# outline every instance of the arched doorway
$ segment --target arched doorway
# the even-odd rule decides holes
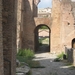
[[[35,29],[34,34],[35,32],[35,41],[34,39],[35,43],[35,52],[41,52],[39,53],[44,52],[50,52],[50,35],[51,31],[49,27],[48,26],[44,24],[42,24],[38,25]]]
[[[72,48],[75,48],[75,37],[72,41]]]

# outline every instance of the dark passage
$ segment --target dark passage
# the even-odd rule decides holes
[[[44,25],[40,25],[36,27],[35,32],[35,52],[40,53],[46,52],[50,52],[50,28],[48,26]]]

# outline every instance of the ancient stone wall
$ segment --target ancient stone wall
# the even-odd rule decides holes
[[[44,24],[48,26],[50,29],[51,27],[51,18],[42,18],[36,17],[38,18],[34,18],[36,27],[39,25]]]
[[[6,60],[5,60],[3,61],[9,62],[7,61],[5,61],[7,60],[9,60],[11,63],[11,65],[6,65],[6,63],[4,63],[4,67],[6,67],[6,70],[4,74],[6,75],[10,75],[10,71],[11,73],[11,75],[15,75],[16,71],[15,73],[16,69],[15,71],[16,67],[16,12],[17,8],[16,10],[17,4],[17,0],[2,0],[3,5],[2,16],[3,17],[2,20],[3,20],[2,23],[3,31],[2,29],[3,33],[3,55],[5,56],[2,56],[6,59]],[[9,66],[11,66],[11,69],[9,69]]]
[[[71,44],[72,41],[75,36],[74,33],[75,33],[74,24],[73,26],[74,22],[74,18],[72,13],[72,9],[71,2],[67,0],[68,1],[63,2],[62,0],[61,7],[61,15],[62,13],[61,18],[61,40],[62,48],[63,48],[65,44],[68,48],[71,48],[72,45]]]
[[[73,26],[74,22],[74,18],[72,12],[72,8],[71,1],[69,0],[61,0],[63,1],[57,0],[53,0],[52,12],[51,16],[52,14],[52,18],[51,33],[51,45],[52,49],[51,47],[52,52],[56,52],[57,53],[63,51],[64,51],[64,46],[68,46],[66,47],[71,48],[71,44],[72,40],[75,36],[74,33],[75,33],[74,24]]]
[[[0,75],[4,75],[4,73],[3,69],[4,71],[3,66],[3,45],[2,41],[3,43],[2,32],[2,0],[0,0]]]
[[[51,32],[51,52],[53,53],[57,53],[61,52],[61,46],[60,33],[60,26],[61,28],[60,24],[61,12],[60,8],[61,10],[60,1],[61,0],[53,0],[52,5],[52,15],[51,13],[52,19]]]
[[[34,44],[35,46],[34,41],[34,30],[36,27],[37,26],[41,24],[49,25],[47,26],[50,27],[51,31],[51,39],[50,37],[51,41],[51,50],[52,54],[53,52],[55,53],[59,53],[63,51],[64,51],[65,46],[68,46],[66,47],[71,48],[71,44],[72,40],[75,36],[75,34],[74,36],[75,31],[73,23],[74,23],[74,19],[72,14],[72,10],[70,9],[72,9],[71,2],[70,0],[61,0],[63,1],[57,0],[53,0],[52,3],[52,13],[50,18],[37,18],[39,17],[34,18],[34,14],[36,17],[37,7],[36,9],[38,1],[39,0],[23,0],[22,4],[22,7],[21,12],[19,8],[20,14],[21,14],[22,11],[22,15],[18,16],[21,18],[18,20],[20,20],[21,26],[21,37],[20,35],[21,41],[21,48],[29,48],[34,49]],[[21,6],[19,7],[20,9],[21,7]],[[18,26],[19,24],[19,23],[18,21]]]
[[[35,25],[33,13],[33,0],[23,0],[24,6],[23,5],[24,9],[22,17],[22,23],[23,21],[22,25],[23,24],[22,32],[23,30],[22,34],[22,38],[21,43],[22,41],[22,46],[20,47],[25,48],[29,48],[33,50],[34,50],[34,31]]]

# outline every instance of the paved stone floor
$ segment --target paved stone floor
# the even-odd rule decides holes
[[[66,62],[56,62],[52,61],[54,60],[55,57],[56,59],[56,55],[55,54],[45,53],[38,53],[40,54],[35,54],[35,57],[37,57],[33,60],[38,61],[39,61],[42,66],[45,66],[45,68],[35,68],[31,69],[32,73],[32,75],[75,75],[75,68],[70,68],[69,64],[68,67]]]

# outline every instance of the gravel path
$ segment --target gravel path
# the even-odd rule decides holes
[[[67,66],[65,62],[56,62],[52,61],[55,60],[53,59],[57,57],[53,54],[47,53],[41,53],[39,54],[35,54],[35,57],[37,57],[33,60],[38,61],[39,61],[42,66],[45,66],[45,68],[37,68],[31,69],[32,71],[32,75],[75,75],[75,68],[71,68],[68,66]]]

